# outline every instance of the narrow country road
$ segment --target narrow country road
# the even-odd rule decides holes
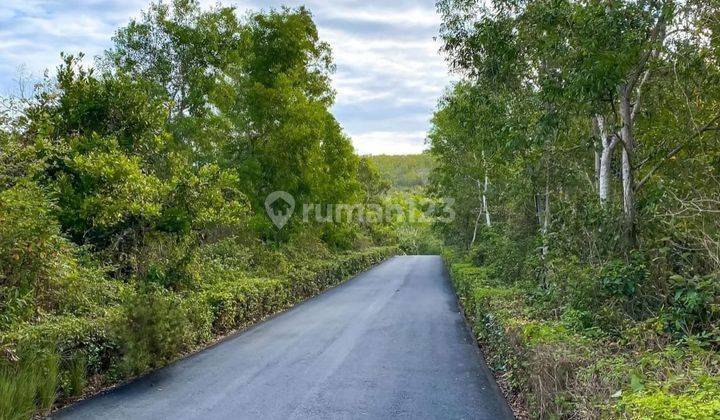
[[[436,256],[404,256],[393,258],[327,292],[213,347],[96,398],[81,402],[56,414],[54,418],[96,419],[238,419],[336,418],[489,419],[513,418],[511,413],[483,362],[461,314],[441,258]]]

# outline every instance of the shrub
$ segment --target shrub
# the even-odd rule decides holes
[[[440,254],[442,249],[442,242],[432,229],[430,225],[421,224],[408,224],[399,226],[396,230],[398,237],[398,245],[406,254],[427,255],[431,255]]]
[[[183,235],[169,234],[156,232],[145,236],[143,246],[137,254],[132,256],[131,266],[134,273],[145,281],[156,284],[164,288],[177,291],[195,289],[201,281],[201,271],[194,263],[199,245],[198,239],[193,235]]]
[[[222,333],[230,330],[242,324],[244,317],[244,309],[246,298],[241,286],[242,278],[235,281],[231,281],[214,284],[202,292],[202,297],[211,308],[213,321],[212,328],[215,333]]]
[[[672,294],[670,299],[671,311],[669,326],[672,331],[684,335],[701,334],[709,342],[720,348],[720,274],[716,274],[704,276],[695,276],[688,278],[676,275],[670,277]]]
[[[122,151],[114,138],[101,139],[93,137],[81,140],[89,144],[76,146],[78,150],[65,161],[68,172],[59,176],[61,219],[63,226],[76,237],[91,239],[97,246],[107,245],[111,235],[117,241],[128,238],[127,233],[120,233],[130,227],[139,229],[139,225],[156,221],[161,214],[163,196],[167,194],[168,186],[156,177],[144,170],[141,159],[136,156],[129,156]],[[96,149],[85,153],[77,153],[87,146]]]
[[[454,286],[482,346],[486,362],[517,395],[513,396],[538,418],[716,418],[720,397],[717,391],[720,374],[720,360],[708,344],[707,337],[687,337],[682,345],[672,345],[664,316],[629,323],[616,303],[628,298],[609,296],[596,269],[580,263],[577,259],[551,259],[548,265],[548,290],[538,293],[536,286],[529,288],[536,293],[527,293],[525,283],[511,286],[490,277],[491,269],[460,262],[454,252],[444,252]],[[681,316],[700,316],[696,309],[705,307],[703,322],[713,316],[711,299],[697,297],[686,302],[693,304]],[[602,272],[618,279],[634,274],[636,280],[643,278],[640,269],[617,263]],[[704,290],[705,296],[713,296],[707,284],[695,280],[676,279],[683,290]],[[598,327],[615,331],[613,335],[602,333]],[[679,301],[677,310],[685,307]]]
[[[183,352],[190,350],[195,345],[209,338],[212,321],[210,309],[197,299],[183,299],[180,295],[148,284],[146,289],[134,295],[123,304],[123,320],[115,331],[122,346],[123,370],[129,374],[141,373],[147,369],[162,366]]]
[[[72,263],[71,245],[61,237],[59,224],[53,214],[54,210],[52,203],[41,189],[33,182],[23,181],[10,188],[0,192],[0,325],[9,325],[12,321],[28,319],[44,303],[41,298],[50,291],[54,283],[65,275],[65,266]]]
[[[603,268],[601,276],[602,285],[607,292],[611,295],[628,299],[634,296],[638,288],[645,280],[647,276],[647,270],[642,257],[637,253],[633,253],[629,262],[623,260],[615,259],[606,264]]]
[[[594,312],[607,300],[607,296],[598,278],[596,270],[587,265],[581,264],[577,257],[571,256],[556,256],[548,261],[547,266],[546,285],[550,295],[552,308],[569,308],[579,311],[587,311]]]
[[[525,255],[518,242],[512,240],[502,232],[502,227],[495,227],[491,228],[482,228],[478,233],[474,248],[469,253],[469,257],[474,264],[487,267],[489,277],[497,279],[502,279],[503,282],[512,283],[520,280],[524,269]]]

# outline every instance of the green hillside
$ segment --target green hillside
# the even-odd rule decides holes
[[[391,182],[394,188],[401,189],[407,189],[419,186],[423,186],[427,184],[429,175],[434,163],[432,156],[425,154],[416,154],[412,155],[386,155],[366,156],[377,168],[380,174]]]

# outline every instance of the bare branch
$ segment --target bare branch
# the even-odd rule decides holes
[[[713,128],[715,123],[720,119],[720,114],[718,114],[702,128],[698,130],[689,138],[685,141],[674,148],[666,154],[664,158],[655,165],[642,179],[635,187],[636,191],[640,190],[655,173],[669,160],[678,153],[694,139]]]
[[[658,18],[656,23],[651,32],[648,40],[651,45],[642,55],[635,69],[629,74],[627,86],[628,92],[635,90],[640,81],[641,75],[646,72],[645,67],[652,57],[659,53],[659,49],[655,48],[655,43],[664,39],[665,39],[666,33],[666,27],[665,16],[663,12]]]
[[[677,71],[677,62],[673,62],[673,71],[675,76],[675,80],[683,95],[686,101],[686,104],[690,118],[692,124],[696,131],[699,130],[695,120],[690,102],[690,99],[684,87],[680,81]]]
[[[646,70],[644,73],[642,78],[636,90],[636,99],[631,112],[631,121],[635,121],[636,116],[641,106],[642,92],[643,87],[649,78],[650,74],[650,70]]]

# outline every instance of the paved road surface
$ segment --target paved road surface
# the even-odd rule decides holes
[[[393,258],[331,290],[222,343],[106,394],[80,403],[56,414],[56,418],[99,419],[271,419],[306,418],[341,419],[352,418],[383,419],[389,418],[428,419],[501,419],[513,417],[483,362],[460,313],[441,259],[435,256],[404,256]]]

